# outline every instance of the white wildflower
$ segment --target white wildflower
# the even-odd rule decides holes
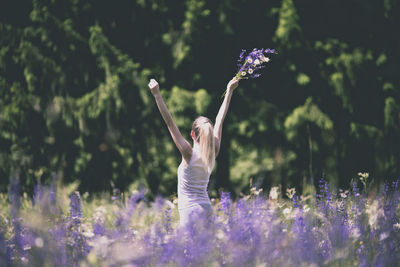
[[[343,199],[347,198],[347,192],[346,194],[347,190],[345,193],[340,193],[341,198],[343,198]]]
[[[272,187],[270,191],[269,196],[272,200],[277,200],[279,196],[279,187]]]
[[[366,212],[368,215],[368,222],[370,226],[374,229],[377,229],[378,227],[378,222],[379,218],[384,217],[384,212],[382,207],[380,207],[379,202],[378,200],[374,200],[372,204],[367,205]]]
[[[36,247],[42,248],[44,244],[44,242],[42,238],[38,237],[39,238],[36,238],[34,242]]]
[[[360,231],[358,227],[355,227],[351,229],[350,232],[350,236],[355,239],[358,239],[359,238],[361,234],[360,235]]]
[[[88,238],[90,238],[94,236],[94,233],[90,231],[91,232],[87,231],[89,232],[83,232],[82,235]]]
[[[307,204],[303,206],[303,211],[305,212],[309,212],[310,210],[310,208]]]
[[[264,190],[262,188],[258,189],[255,187],[251,187],[250,190],[250,195],[257,196]]]
[[[400,223],[397,223],[393,225],[393,228],[396,229],[400,229]]]
[[[381,233],[379,237],[379,241],[382,241],[389,237],[389,233],[388,232],[385,232]]]
[[[93,215],[93,218],[95,222],[102,223],[106,220],[105,219],[107,212],[106,208],[104,206],[100,206],[98,207],[97,207]]]
[[[167,199],[166,204],[169,208],[174,209],[175,208],[175,204],[172,202],[168,200]]]
[[[84,223],[83,225],[82,223],[82,234],[86,237],[90,238],[94,236],[93,230],[92,226],[88,223]]]
[[[21,257],[20,259],[23,264],[28,264],[29,260],[25,257]]]
[[[369,173],[366,172],[362,173],[364,172],[359,172],[358,175],[359,176],[365,179],[369,177]]]
[[[253,73],[253,69],[250,68],[248,71],[249,74],[252,74]]]
[[[256,66],[260,64],[261,63],[259,59],[256,59],[254,62],[255,67]]]
[[[225,235],[223,231],[221,230],[219,230],[216,235],[217,238],[221,240],[224,239]]]
[[[290,214],[292,210],[291,206],[290,208],[285,208],[283,211],[283,213],[285,216]]]
[[[269,62],[271,60],[269,58],[264,56],[263,61],[264,62]]]
[[[243,70],[241,73],[242,76],[245,76],[246,74],[245,70],[244,72]]]
[[[248,57],[247,62],[251,64],[253,61],[250,57],[249,59]]]
[[[294,197],[294,196],[296,192],[295,188],[287,188],[286,190],[286,194],[290,200],[291,199]]]
[[[369,173],[365,172],[366,173],[359,172],[359,174],[358,172],[359,178],[362,183],[365,189],[367,186],[367,182],[369,175]]]

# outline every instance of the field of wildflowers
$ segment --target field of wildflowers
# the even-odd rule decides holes
[[[0,195],[0,266],[231,266],[396,266],[400,261],[400,193],[398,181],[385,185],[379,190],[368,190],[361,175],[361,189],[356,184],[348,191],[333,192],[325,181],[321,180],[315,194],[298,196],[294,189],[287,189],[284,197],[280,187],[273,187],[267,195],[253,187],[250,194],[233,201],[228,192],[222,192],[220,199],[213,200],[214,217],[210,223],[197,218],[185,228],[179,228],[179,216],[174,201],[159,197],[150,202],[142,190],[125,194],[117,192],[112,196],[106,194],[94,197],[77,193],[74,186],[37,186],[32,199],[20,192],[16,181],[11,185],[8,194]]]

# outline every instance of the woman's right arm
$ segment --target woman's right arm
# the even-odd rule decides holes
[[[167,125],[174,142],[181,153],[182,157],[188,162],[189,162],[192,155],[192,147],[188,142],[182,135],[179,129],[173,119],[160,93],[159,85],[155,79],[151,79],[148,86],[155,99],[156,103],[161,114],[164,120]]]
[[[239,80],[235,77],[228,83],[226,93],[222,104],[216,117],[216,119],[214,127],[214,135],[216,147],[216,155],[219,153],[222,134],[222,126],[228,109],[234,89],[238,88]]]

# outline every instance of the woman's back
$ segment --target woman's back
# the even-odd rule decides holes
[[[194,145],[191,159],[187,164],[187,166],[183,160],[178,169],[178,208],[183,209],[194,206],[197,204],[210,204],[210,200],[207,192],[207,188],[209,181],[210,173],[207,168],[200,155],[198,146]]]

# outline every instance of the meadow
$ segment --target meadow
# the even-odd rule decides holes
[[[244,195],[233,201],[228,192],[221,192],[219,199],[212,199],[214,214],[211,222],[196,218],[185,228],[180,227],[176,199],[159,197],[150,201],[145,192],[140,190],[124,193],[115,190],[113,194],[105,194],[93,196],[86,193],[81,195],[76,191],[77,183],[59,187],[54,183],[48,186],[36,185],[33,198],[20,191],[16,180],[10,185],[9,192],[0,196],[0,266],[396,266],[400,260],[400,197],[399,182],[386,183],[380,189],[367,187],[367,174],[360,174],[359,180],[348,190],[334,190],[322,179],[314,192],[298,196],[294,188],[284,190],[275,186],[267,193],[253,187],[248,195]]]

